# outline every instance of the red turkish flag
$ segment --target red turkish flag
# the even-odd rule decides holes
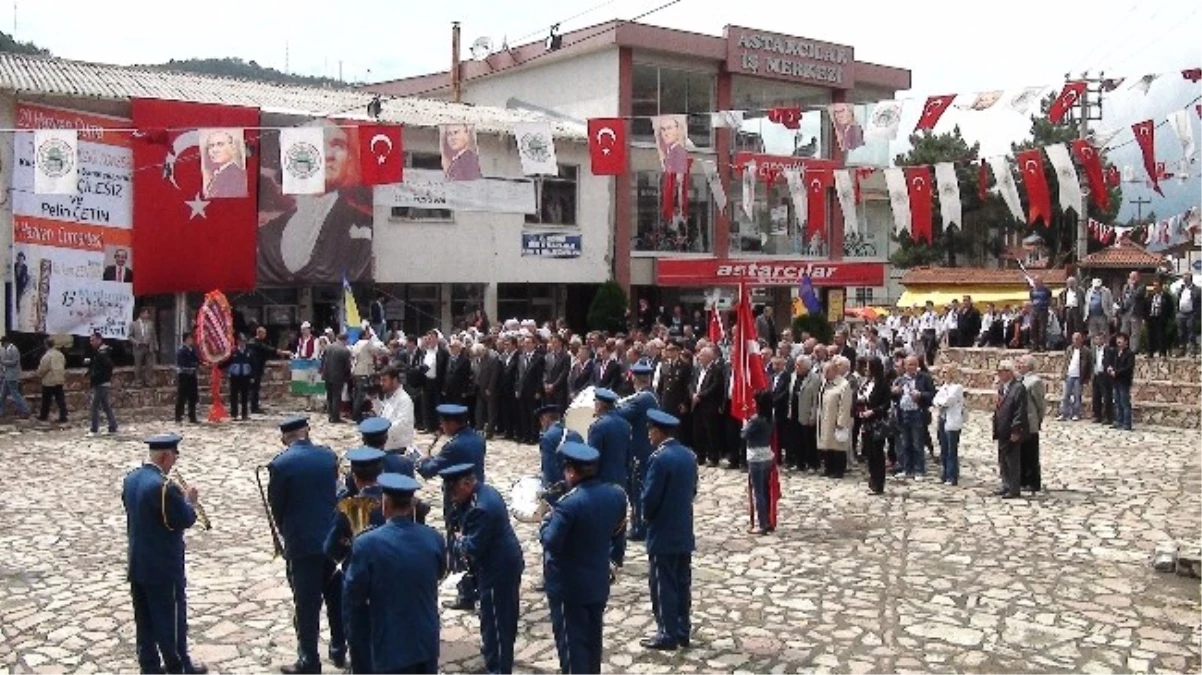
[[[1183,70],[1182,73],[1183,78],[1195,83],[1202,80],[1202,68],[1192,68]]]
[[[982,202],[986,201],[988,194],[988,187],[989,171],[987,162],[981,159],[978,174],[978,194],[979,198]]]
[[[1132,125],[1132,129],[1142,154],[1144,167],[1152,184],[1152,188],[1160,195],[1164,196],[1159,184],[1159,178],[1155,169],[1154,136],[1155,126],[1153,120],[1149,119]]]
[[[403,183],[403,128],[398,125],[363,124],[358,127],[360,155],[360,171],[364,185],[383,185]]]
[[[859,204],[863,202],[861,181],[870,179],[874,169],[867,167],[861,167],[855,169],[853,182],[855,203]]]
[[[627,163],[626,124],[622,118],[598,118],[588,120],[589,148],[592,171],[593,175],[619,175],[625,172]]]
[[[788,129],[795,130],[800,128],[801,111],[799,107],[774,107],[769,110],[768,115],[769,121],[780,124]]]
[[[721,319],[716,302],[711,306],[710,319],[708,326],[707,337],[709,341],[715,344],[719,344],[723,337],[724,332],[722,326]]]
[[[134,247],[142,253],[133,286],[136,295],[194,292],[253,290],[256,284],[257,201],[258,152],[241,152],[245,166],[233,165],[244,170],[247,183],[244,197],[206,198],[202,169],[201,130],[252,128],[260,125],[259,109],[152,99],[132,100],[132,122],[138,129],[167,129],[162,142],[134,143]],[[236,136],[234,145],[241,145],[247,134]]]
[[[1077,104],[1081,96],[1085,91],[1087,84],[1085,81],[1073,81],[1065,84],[1064,88],[1049,108],[1048,119],[1054,124],[1059,124],[1070,109]]]
[[[767,379],[757,339],[757,332],[751,306],[751,300],[748,288],[740,285],[740,297],[736,311],[736,331],[732,345],[732,379],[730,415],[736,419],[745,421],[755,414],[755,393],[767,388]]]
[[[833,174],[828,170],[808,170],[803,171],[803,178],[807,192],[807,239],[817,235],[825,239],[826,233],[827,189],[833,181]]]
[[[1108,209],[1108,193],[1107,182],[1103,174],[1103,169],[1100,155],[1090,142],[1084,139],[1079,139],[1071,142],[1071,147],[1074,154],[1085,170],[1091,196],[1099,210],[1104,211]],[[1116,177],[1118,177],[1117,168],[1111,167],[1115,172]]]
[[[911,236],[914,241],[924,240],[929,243],[933,239],[932,210],[932,192],[930,167],[925,166],[907,167],[903,169],[907,185],[911,215]]]
[[[676,208],[676,201],[678,193],[677,184],[677,174],[670,173],[663,173],[661,177],[661,216],[663,221],[670,222],[674,219]]]
[[[1045,227],[1051,224],[1052,211],[1050,195],[1043,164],[1042,152],[1038,147],[1020,153],[1016,156],[1016,160],[1022,174],[1024,182],[1027,188],[1029,208],[1028,222],[1033,225],[1037,219],[1041,219]]]
[[[1112,165],[1105,170],[1105,183],[1107,188],[1117,187],[1121,185],[1122,181],[1121,172],[1117,166]]]
[[[943,114],[953,101],[956,95],[951,95],[933,96],[929,97],[924,105],[922,113],[914,131],[928,130],[933,129]]]

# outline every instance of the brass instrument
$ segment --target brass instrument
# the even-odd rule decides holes
[[[202,529],[207,531],[212,529],[210,520],[201,502],[197,499],[193,506],[197,516],[196,521]],[[189,487],[182,473],[173,468],[168,477],[175,482],[186,496]]]
[[[440,431],[435,434],[435,435],[433,440],[427,450],[425,455],[431,455],[438,442],[442,436],[442,432]]]
[[[370,526],[371,515],[374,510],[381,508],[381,504],[378,499],[367,496],[344,497],[337,504],[337,510],[346,516],[351,528],[352,539]]]
[[[268,469],[266,465],[259,465],[255,471],[255,476],[262,502],[270,528],[274,548],[273,555],[273,559],[284,554],[284,546],[269,506],[267,495],[261,479],[261,473],[264,469]]]

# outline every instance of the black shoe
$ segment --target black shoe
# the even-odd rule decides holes
[[[347,660],[345,651],[341,651],[337,652],[331,652],[329,655],[330,660],[335,667],[339,669],[345,669],[347,664]]]
[[[1016,499],[1020,497],[1020,494],[1010,493],[1006,493],[1001,495],[1001,499],[1006,500],[1012,499]]]
[[[320,664],[315,667],[304,665],[300,663],[280,666],[280,672],[286,675],[309,675],[321,673]]]
[[[206,675],[209,671],[207,665],[202,662],[193,662],[190,666],[183,671],[186,673],[197,675]]]
[[[474,611],[476,607],[475,602],[464,599],[457,599],[453,601],[442,601],[442,607],[451,610]]]
[[[1003,496],[1009,493],[1008,492],[1007,490],[1003,488],[1004,489],[999,489],[993,492],[994,496]]]
[[[667,651],[675,651],[679,646],[677,642],[665,637],[656,636],[654,637],[644,638],[640,640],[640,645],[645,648],[649,649]]]
[[[690,647],[690,638],[686,636],[686,637],[679,639],[678,641],[679,647],[686,648]]]

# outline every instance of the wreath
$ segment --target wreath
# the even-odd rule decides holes
[[[197,315],[195,337],[202,360],[209,364],[219,364],[228,359],[233,352],[234,344],[232,311],[225,295],[220,291],[213,291],[206,294]]]

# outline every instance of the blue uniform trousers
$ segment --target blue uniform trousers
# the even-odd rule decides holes
[[[288,575],[293,594],[295,608],[294,621],[298,643],[298,664],[304,669],[319,672],[321,662],[318,653],[318,638],[320,630],[320,611],[324,599],[331,636],[329,649],[331,656],[345,653],[346,645],[342,615],[342,574],[337,570],[334,562],[323,554],[295,558],[288,561]]]
[[[643,510],[641,501],[642,487],[645,481],[649,457],[637,461],[633,469],[629,472],[626,489],[631,506],[630,522],[627,537],[639,539],[645,539],[647,525],[643,518]]]
[[[691,553],[650,555],[650,570],[649,579],[653,613],[657,622],[660,636],[679,643],[689,639],[691,626],[689,617],[691,606]]]
[[[482,653],[488,673],[513,673],[514,652],[519,610],[519,592],[521,581],[521,570],[517,568],[511,578],[489,586],[479,587],[479,614],[482,642]]]
[[[577,673],[592,674],[599,673],[602,659],[602,642],[604,603],[586,604],[575,604],[548,597],[553,630],[562,674]]]
[[[130,582],[136,629],[136,646],[139,665],[141,673],[184,673],[192,671],[192,665],[187,653],[186,593],[183,584],[149,584]]]

